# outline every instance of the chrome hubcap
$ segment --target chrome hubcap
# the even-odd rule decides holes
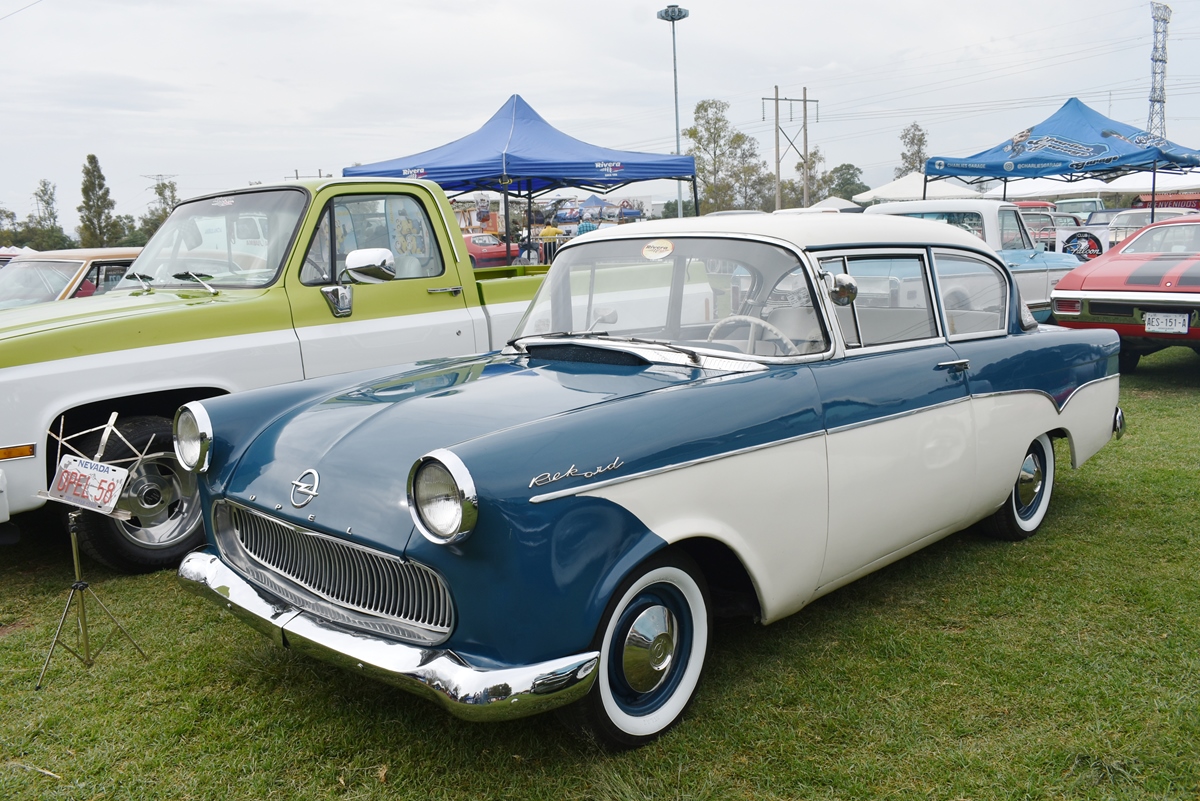
[[[1031,453],[1025,457],[1016,485],[1016,493],[1022,510],[1026,510],[1034,503],[1042,489],[1044,476],[1041,461],[1035,454]]]
[[[630,688],[639,693],[649,693],[660,686],[669,673],[675,656],[678,641],[677,632],[677,621],[673,613],[665,606],[655,605],[642,611],[631,626],[625,640],[622,658],[622,668],[624,677]]]

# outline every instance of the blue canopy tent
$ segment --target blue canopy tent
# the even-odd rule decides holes
[[[446,145],[409,156],[343,169],[343,176],[374,176],[424,178],[438,183],[450,195],[482,190],[504,193],[506,222],[508,195],[514,194],[527,198],[531,207],[534,196],[560,188],[570,187],[605,193],[636,182],[660,179],[691,181],[696,196],[694,157],[656,154],[602,148],[579,140],[554,128],[518,95],[513,95],[480,129]]]
[[[1090,178],[1108,179],[1139,171],[1181,173],[1200,166],[1200,151],[1181,146],[1141,129],[1106,117],[1075,98],[1071,98],[1054,114],[1042,122],[1022,131],[995,147],[968,157],[935,156],[927,160],[925,166],[926,182],[953,176],[971,184],[998,178],[1005,182],[1024,178],[1043,177],[1069,182]]]

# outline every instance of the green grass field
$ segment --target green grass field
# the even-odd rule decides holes
[[[1036,537],[1014,545],[963,532],[818,601],[770,628],[739,622],[720,625],[697,701],[681,726],[651,747],[614,756],[575,736],[551,715],[491,726],[463,723],[420,699],[276,648],[255,632],[177,587],[172,573],[127,578],[85,563],[86,579],[149,655],[146,661],[90,606],[92,642],[112,638],[94,666],[88,669],[62,650],[55,653],[42,690],[33,690],[73,578],[69,547],[62,536],[0,547],[0,799],[1016,799],[1200,799],[1200,474],[1200,357],[1178,348],[1144,359],[1137,373],[1121,380],[1129,433],[1075,472],[1062,442],[1051,516]]]

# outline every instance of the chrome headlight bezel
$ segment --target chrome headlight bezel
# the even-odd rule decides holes
[[[172,425],[174,451],[176,458],[182,467],[189,472],[202,473],[208,469],[210,463],[213,428],[207,412],[201,403],[194,401],[183,405],[176,412]]]
[[[410,470],[407,482],[407,498],[410,511],[417,529],[429,541],[439,545],[449,545],[461,542],[472,533],[478,519],[478,499],[472,478],[464,463],[453,453],[444,449],[437,449],[423,456],[415,462]],[[452,521],[447,525],[438,525],[430,521],[429,516],[425,511],[437,498],[418,498],[418,476],[424,469],[440,469],[447,474],[453,486],[448,498],[444,497],[440,501],[450,500],[455,507],[457,520]]]

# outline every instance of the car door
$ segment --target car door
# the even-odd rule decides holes
[[[982,257],[957,251],[935,250],[933,254],[934,273],[941,314],[948,341],[960,360],[967,383],[975,426],[976,466],[972,482],[979,506],[986,506],[989,494],[1006,493],[1014,478],[1014,444],[1022,450],[1027,443],[1012,443],[1011,431],[1020,429],[1019,417],[1029,409],[1009,394],[995,392],[995,380],[1010,374],[1015,347],[1008,334],[1010,292],[1008,281],[998,267]]]
[[[821,575],[821,586],[846,580],[876,562],[893,558],[926,537],[956,530],[970,513],[975,456],[974,425],[964,373],[958,355],[942,336],[930,286],[928,256],[921,249],[852,253],[820,260],[823,272],[848,273],[856,278],[860,294],[850,306],[838,308],[836,316],[846,348],[845,357],[812,365],[825,416],[829,485],[829,532],[827,552]]]
[[[1036,250],[1016,208],[1000,208],[998,215],[998,223],[1000,242],[1000,254],[1012,272],[1021,293],[1022,298],[1032,310],[1048,306],[1050,288],[1045,254]]]
[[[487,348],[476,341],[474,323],[468,310],[453,253],[442,228],[433,224],[426,209],[433,203],[414,193],[382,192],[335,196],[324,205],[310,242],[306,243],[301,269],[288,275],[287,287],[307,378],[389,364],[400,364],[427,358],[468,354]],[[369,283],[354,283],[345,269],[347,253],[368,247],[390,250],[395,266],[390,270],[379,270]],[[337,294],[348,295],[347,308],[335,309]]]

